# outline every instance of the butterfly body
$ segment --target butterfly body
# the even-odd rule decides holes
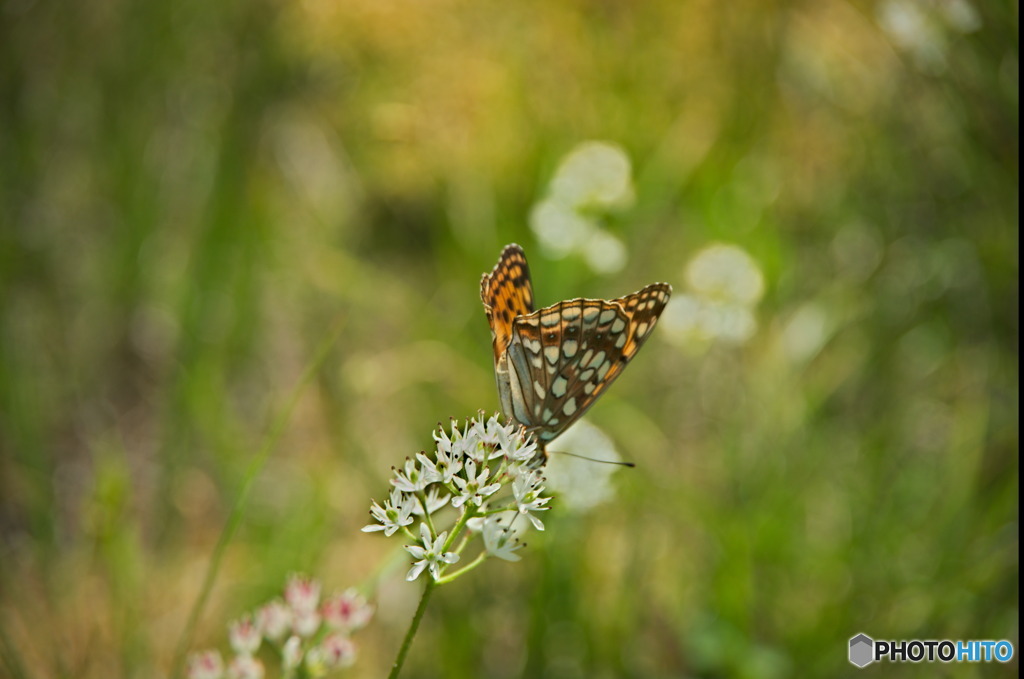
[[[542,448],[582,416],[625,367],[649,335],[670,297],[671,285],[655,283],[627,296],[611,300],[587,299],[582,298],[565,301],[534,311],[532,285],[524,252],[514,243],[504,249],[494,270],[481,280],[481,295],[492,333],[496,379],[503,413],[536,435]]]

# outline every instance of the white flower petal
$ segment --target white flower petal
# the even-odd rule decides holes
[[[406,581],[413,581],[417,579],[427,565],[427,560],[420,560],[422,561],[417,561],[409,571],[406,576]]]

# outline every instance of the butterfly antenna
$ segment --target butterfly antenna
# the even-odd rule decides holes
[[[610,464],[632,468],[636,467],[635,463],[622,461],[605,460],[593,458],[565,451],[549,451],[550,453],[570,456],[597,463]]]

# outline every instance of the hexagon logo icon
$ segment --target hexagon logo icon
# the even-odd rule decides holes
[[[849,662],[860,668],[862,668],[874,661],[873,650],[874,640],[862,633],[857,635],[849,640]]]

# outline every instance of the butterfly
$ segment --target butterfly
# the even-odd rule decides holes
[[[634,293],[612,300],[578,298],[561,302],[535,311],[531,279],[525,254],[518,244],[510,244],[504,248],[494,269],[481,279],[481,295],[492,334],[495,372],[503,413],[536,436],[541,450],[583,415],[623,370],[650,334],[669,299],[672,289],[668,283],[653,283]]]

